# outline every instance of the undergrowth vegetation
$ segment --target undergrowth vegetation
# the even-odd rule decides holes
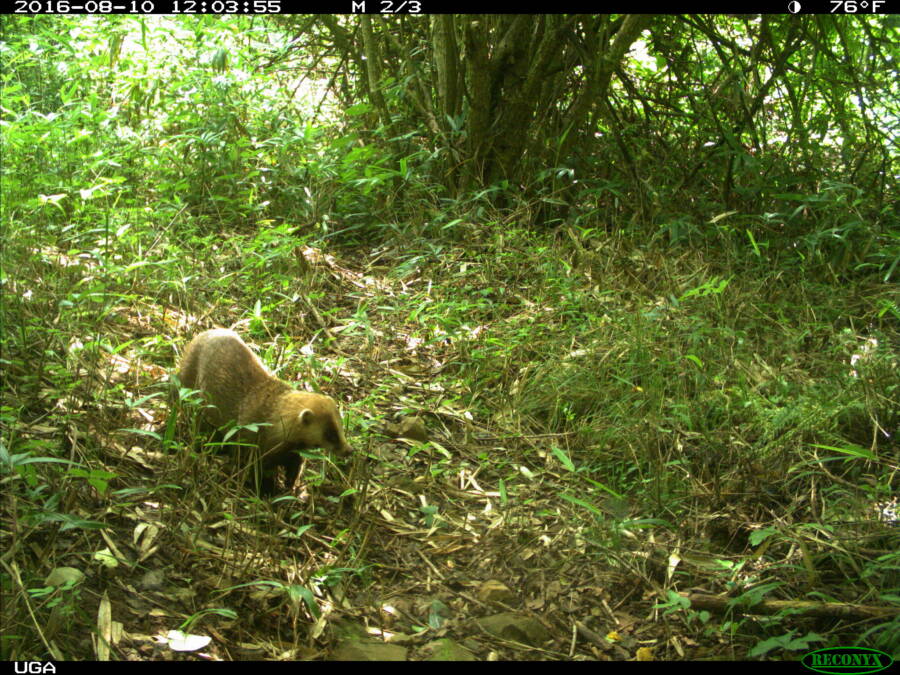
[[[328,93],[332,54],[309,65],[307,88],[293,71],[264,65],[286,46],[277,24],[240,17],[179,19],[3,17],[2,390],[0,425],[2,644],[3,659],[174,658],[177,639],[213,636],[212,658],[321,658],[355,620],[420,635],[468,637],[469,650],[511,650],[455,620],[485,613],[468,592],[482,581],[500,579],[558,632],[540,650],[499,652],[507,658],[640,658],[648,646],[656,658],[793,658],[820,647],[858,645],[900,656],[900,542],[896,516],[900,405],[897,205],[830,175],[815,192],[794,193],[771,178],[764,207],[752,211],[670,204],[651,223],[628,220],[639,208],[630,188],[609,178],[586,179],[569,215],[545,224],[547,211],[558,206],[551,170],[526,187],[503,182],[450,194],[421,136],[368,128],[370,103],[341,108]],[[222,463],[221,439],[198,426],[199,394],[169,382],[188,338],[210,326],[235,326],[278,377],[340,400],[355,458],[346,464],[312,451],[305,455],[301,489],[267,501],[248,491]],[[425,441],[390,433],[397,419],[424,419]],[[590,645],[568,648],[577,621],[579,633]],[[167,59],[151,58],[163,41],[172,49]],[[155,642],[149,637],[176,629],[184,635]],[[401,607],[400,617],[385,618],[388,600]]]

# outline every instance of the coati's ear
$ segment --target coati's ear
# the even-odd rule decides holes
[[[305,409],[299,413],[298,418],[298,422],[302,425],[306,425],[312,423],[314,419],[314,414],[312,410],[308,409]]]

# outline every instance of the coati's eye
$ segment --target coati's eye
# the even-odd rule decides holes
[[[331,445],[336,447],[340,445],[340,440],[339,435],[335,426],[333,425],[329,425],[325,432],[324,437],[326,442]]]

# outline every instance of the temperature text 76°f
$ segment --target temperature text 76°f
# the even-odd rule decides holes
[[[841,12],[848,14],[852,14],[869,11],[874,14],[879,12],[879,8],[886,4],[885,0],[829,0],[832,6],[831,13]]]

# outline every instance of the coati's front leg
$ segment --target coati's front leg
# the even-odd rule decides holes
[[[301,458],[297,450],[289,452],[283,463],[286,475],[286,489],[289,493],[292,490],[297,479],[300,471]]]
[[[259,489],[260,495],[268,497],[274,495],[276,486],[274,471],[271,470],[267,473],[263,473],[260,479],[260,485]]]

